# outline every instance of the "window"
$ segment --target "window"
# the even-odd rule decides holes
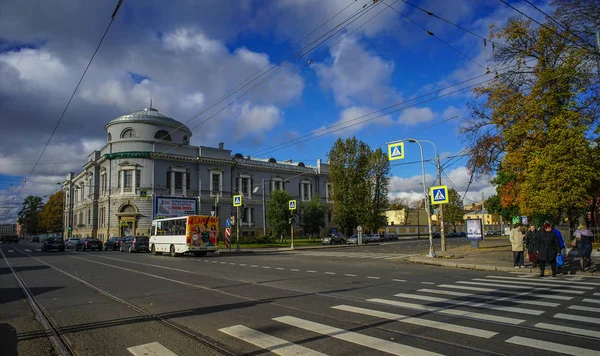
[[[101,176],[101,192],[103,196],[104,196],[107,189],[107,178],[106,173],[103,173]]]
[[[131,128],[126,128],[121,134],[121,138],[133,138],[137,137],[137,135],[135,131]]]
[[[187,217],[176,219],[171,220],[157,221],[156,224],[156,229],[157,229],[155,233],[158,235],[167,235],[165,236],[172,235],[170,236],[177,235],[186,235],[186,231]]]
[[[182,143],[186,145],[189,145],[189,138],[186,134],[183,138]]]
[[[155,139],[160,140],[167,141],[171,141],[171,139],[170,135],[167,131],[163,130],[159,130],[154,136]]]
[[[310,181],[303,181],[301,184],[300,188],[300,192],[301,200],[303,201],[307,201],[312,199],[312,195],[311,188],[312,185]]]
[[[333,202],[333,187],[331,183],[327,183],[326,186],[326,201],[329,202]]]
[[[247,226],[252,226],[254,222],[254,208],[246,207],[244,207],[243,214],[243,218],[242,222]]]
[[[83,213],[84,212],[80,212],[79,215],[79,217],[78,222],[79,220],[79,225],[83,225],[84,224]]]
[[[90,178],[88,180],[88,199],[93,199],[93,187],[92,182],[93,180],[91,175]]]
[[[134,170],[128,169],[130,170],[122,170],[121,173],[118,178],[118,187],[121,188],[121,183],[124,190],[125,191],[132,191],[133,183],[133,176]],[[136,170],[136,188],[140,188],[141,172],[140,170]],[[120,181],[123,179],[123,182]],[[123,177],[120,176],[123,175]]]
[[[250,176],[241,176],[238,180],[239,185],[238,188],[238,192],[247,198],[251,198],[252,180]]]
[[[249,178],[242,178],[242,194],[247,195],[249,194]]]
[[[88,209],[87,214],[87,224],[90,225],[91,223],[91,209]]]
[[[273,178],[272,183],[272,191],[279,190],[283,190],[283,179],[281,178]]]
[[[123,178],[124,182],[123,183],[123,187],[127,189],[131,189],[132,188],[133,176],[133,171],[131,170],[127,170],[123,172]]]
[[[187,174],[183,172],[174,172],[175,180],[174,185],[175,183],[175,189],[178,190],[182,190],[183,188],[183,174],[186,174],[186,189],[190,188],[191,179],[190,178],[190,174]],[[171,175],[172,171],[168,171],[166,172],[167,176],[166,178],[167,184],[167,189],[171,189]]]
[[[211,172],[210,196],[216,196],[214,195],[219,194],[221,195],[222,178],[222,174],[219,172]]]
[[[107,142],[111,142],[112,138],[112,137],[111,133],[108,133],[107,138]]]
[[[104,226],[105,222],[105,209],[103,206],[100,210],[100,218],[99,216],[100,221],[100,223],[99,221],[100,226]]]
[[[78,202],[78,189],[75,189],[74,192],[74,201],[75,203]]]

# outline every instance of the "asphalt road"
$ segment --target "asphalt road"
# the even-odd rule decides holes
[[[451,269],[406,263],[402,259],[424,241],[370,246],[245,255],[218,255],[203,257],[172,257],[112,252],[38,252],[39,244],[0,245],[3,253],[79,355],[130,355],[128,348],[154,343],[178,355],[244,354],[251,355],[427,355],[432,354],[455,355],[597,355],[600,346],[600,278],[538,278],[513,274]],[[1,341],[14,345],[20,355],[47,355],[53,352],[40,324],[35,320],[6,263],[2,260],[0,279],[2,291],[0,314],[0,325],[6,324],[15,329],[14,333],[0,331]],[[165,320],[178,329],[165,325]]]

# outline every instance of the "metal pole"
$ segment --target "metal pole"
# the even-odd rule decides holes
[[[428,224],[429,242],[430,244],[428,257],[435,257],[432,234],[431,213],[429,206],[429,198],[426,185],[425,178],[424,158],[422,144],[417,140],[413,139],[411,140],[415,142],[419,145],[420,149],[422,168],[422,181],[425,197],[425,207],[427,215],[428,220]]]
[[[439,221],[440,227],[441,249],[442,251],[446,251],[446,243],[445,232],[444,221],[443,208],[443,204],[439,204],[440,216]],[[436,159],[438,175],[438,185],[442,185],[441,178],[441,170],[440,159],[437,155]]]
[[[597,51],[596,56],[598,71],[599,76],[600,74],[600,31],[596,31],[595,35],[596,41],[596,49]]]
[[[239,251],[240,250],[239,237],[239,230],[240,220],[239,211],[239,207],[240,206],[236,207],[236,217],[235,221],[236,225],[236,237],[237,249],[235,250]]]
[[[294,247],[294,236],[293,221],[293,217],[290,218],[291,232],[291,248],[293,251]]]
[[[262,181],[262,199],[263,225],[263,234],[266,235],[266,221],[265,198],[265,182],[263,178]]]

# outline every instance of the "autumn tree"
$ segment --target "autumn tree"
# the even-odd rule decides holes
[[[25,198],[21,209],[18,214],[17,222],[22,225],[26,232],[34,235],[39,233],[39,216],[43,206],[43,201],[42,197],[30,195]]]
[[[390,175],[390,166],[387,154],[380,148],[370,153],[370,163],[371,167],[367,181],[370,186],[370,196],[366,218],[364,224],[369,231],[376,232],[383,226],[387,226],[387,217],[385,213],[389,207],[388,195]]]
[[[567,214],[580,212],[588,208],[591,200],[590,189],[595,178],[591,163],[600,157],[593,157],[591,141],[592,129],[596,123],[600,98],[597,94],[599,86],[598,77],[594,72],[596,63],[593,48],[579,39],[576,35],[548,20],[543,27],[534,27],[529,20],[513,18],[502,28],[492,27],[490,37],[500,45],[496,46],[494,59],[498,72],[495,79],[474,89],[477,98],[484,101],[470,104],[471,118],[461,125],[461,134],[471,142],[469,167],[476,176],[497,174],[502,176],[499,182],[498,191],[503,208],[518,207],[519,213],[527,216],[540,215],[552,217],[555,221]]]
[[[395,217],[398,219],[395,221],[401,221],[403,225],[408,225],[410,220],[409,217],[413,211],[418,211],[418,206],[416,202],[411,200],[407,198],[396,198],[390,202],[390,210],[395,211]]]
[[[289,221],[293,214],[288,205],[289,201],[292,200],[292,196],[285,190],[275,190],[270,193],[269,198],[266,215],[266,217],[271,235],[275,237],[279,237],[281,241],[285,241],[285,236],[290,229],[290,225]]]
[[[39,225],[40,231],[47,232],[58,232],[62,231],[63,227],[63,206],[65,194],[62,190],[55,193],[51,196],[41,210],[39,218]]]
[[[456,227],[457,223],[461,223],[464,219],[465,212],[462,198],[455,189],[451,188],[448,191],[448,203],[444,205],[444,217],[445,223],[449,223],[453,226],[453,231],[456,231]]]
[[[325,204],[321,203],[319,197],[314,197],[312,200],[301,203],[298,216],[298,224],[303,230],[305,234],[314,237],[314,234],[318,234],[326,226],[325,219],[328,207]]]

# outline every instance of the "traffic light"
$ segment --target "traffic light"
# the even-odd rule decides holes
[[[68,231],[72,231],[72,227],[70,226],[68,226]]]

